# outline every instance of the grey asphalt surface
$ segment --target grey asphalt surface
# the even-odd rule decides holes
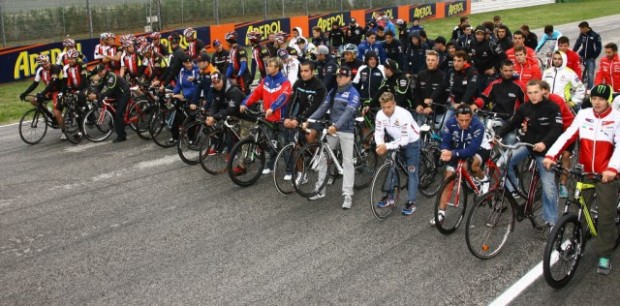
[[[198,166],[187,166],[180,161],[174,149],[163,149],[132,134],[126,143],[85,143],[74,145],[59,141],[60,131],[50,131],[42,143],[31,147],[20,141],[15,125],[0,128],[0,305],[77,304],[106,305],[149,304],[251,304],[255,305],[292,304],[332,304],[485,305],[492,301],[542,260],[544,237],[532,230],[528,222],[518,223],[504,250],[494,259],[482,261],[470,255],[465,242],[463,225],[452,236],[445,236],[429,225],[434,199],[419,198],[417,211],[412,218],[394,214],[382,222],[370,214],[368,189],[356,192],[352,210],[341,210],[340,181],[329,189],[327,199],[311,203],[296,195],[282,196],[275,191],[270,177],[262,177],[253,187],[239,188],[225,175],[211,177]],[[567,289],[553,290],[540,278],[514,301],[515,305],[591,304],[596,305],[616,304],[620,284],[619,269],[615,268],[607,278],[595,274],[596,259],[592,249],[588,249],[576,276]],[[593,28],[605,37],[617,28],[617,16],[592,22]]]

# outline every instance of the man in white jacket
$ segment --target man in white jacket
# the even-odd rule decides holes
[[[555,51],[552,56],[552,67],[544,71],[542,79],[550,85],[552,93],[559,95],[567,102],[574,112],[578,111],[585,95],[585,88],[578,75],[572,70],[566,66],[567,61],[567,57],[565,53],[560,51]]]
[[[284,66],[282,72],[288,79],[292,83],[290,84],[295,84],[299,77],[299,69],[300,63],[298,59],[289,55],[285,49],[279,49],[278,52],[278,56],[282,61]]]

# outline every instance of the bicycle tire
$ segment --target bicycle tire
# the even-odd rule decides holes
[[[101,108],[93,108],[86,114],[82,123],[84,135],[89,141],[95,142],[99,142],[104,141],[109,138],[112,133],[114,129],[114,120],[112,115],[110,111],[106,109],[103,113]]]
[[[168,120],[174,120],[170,117],[175,115],[173,111],[170,111],[166,109],[159,108],[153,115],[149,123],[149,133],[151,137],[155,144],[163,148],[169,148],[175,146],[177,142],[170,143],[169,140],[173,138],[171,128]]]
[[[33,145],[39,143],[43,138],[46,134],[48,127],[46,122],[45,115],[35,108],[26,111],[20,120],[19,125],[19,133],[20,137],[26,144]]]
[[[456,178],[456,175],[452,175],[443,182],[439,193],[437,194],[434,213],[435,221],[435,225],[440,232],[445,235],[452,234],[459,226],[464,218],[467,205],[467,191],[466,184],[462,182],[461,186],[455,186],[454,182]],[[439,222],[439,205],[444,189],[448,189],[451,188],[457,190],[450,190],[444,217],[443,222]],[[456,195],[456,199],[452,197]]]
[[[375,170],[376,171],[378,159],[374,143],[374,133],[369,133],[364,139],[364,141],[358,145],[354,145],[354,150],[357,151],[353,153],[355,174],[354,177],[354,189],[359,190],[366,188],[370,185],[373,179]]]
[[[398,168],[389,163],[385,163],[377,169],[373,178],[371,185],[370,205],[372,214],[378,219],[382,220],[388,217],[393,211],[399,201],[401,188],[399,171]],[[381,208],[376,205],[381,201],[385,201],[390,194],[394,201],[394,205]],[[394,170],[398,173],[393,173]]]
[[[546,282],[553,288],[561,288],[567,285],[574,276],[584,250],[585,250],[585,236],[581,224],[575,214],[568,214],[563,216],[553,228],[547,240],[544,253],[543,264],[543,274]],[[559,268],[559,273],[555,273],[555,268]],[[567,265],[566,269],[561,269],[566,263]]]
[[[276,189],[279,193],[283,195],[287,195],[295,192],[295,189],[293,185],[292,178],[293,172],[295,172],[295,167],[296,143],[290,143],[285,146],[279,151],[274,163],[273,175],[273,179],[274,185]],[[291,175],[291,180],[287,181],[283,179],[285,175]]]
[[[179,140],[177,143],[177,152],[181,160],[188,165],[197,165],[200,161],[200,153],[201,149],[204,145],[208,131],[208,128],[201,121],[195,121],[184,126],[179,135]]]
[[[432,197],[437,195],[441,187],[442,181],[439,176],[441,175],[441,168],[435,158],[437,155],[435,151],[439,152],[439,148],[435,146],[429,146],[421,149],[419,167],[419,180],[418,189],[423,196],[428,197]]]
[[[141,110],[138,105],[137,102],[132,99],[130,99],[129,104],[126,110],[125,118],[122,119],[127,121],[126,122],[126,126],[127,124],[134,132],[138,132],[138,128],[137,123],[139,119],[141,111]]]
[[[150,103],[147,99],[142,99],[135,102],[135,107],[139,109],[139,113],[135,115],[135,121],[134,126],[135,124],[135,131],[139,138],[146,140],[150,140],[151,138],[149,131],[149,122],[152,115],[155,109]],[[134,118],[132,114],[130,118]]]
[[[77,144],[81,142],[83,134],[81,132],[80,115],[76,110],[72,109],[68,109],[63,115],[64,126],[63,129],[68,141],[73,144]]]
[[[228,142],[226,142],[226,137],[223,129],[212,130],[207,136],[203,146],[200,151],[199,160],[202,167],[207,173],[214,175],[222,174],[227,171],[228,158],[229,154]]]
[[[243,187],[249,186],[255,183],[262,174],[266,161],[266,156],[264,147],[250,138],[246,138],[236,143],[236,144],[232,147],[227,167],[229,176],[236,185]],[[245,169],[241,174],[234,169]]]
[[[502,250],[506,243],[514,225],[514,212],[511,208],[509,201],[505,197],[506,190],[495,190],[482,195],[478,199],[468,215],[466,223],[466,240],[468,248],[475,257],[482,259],[488,259],[496,256]]]
[[[323,150],[322,145],[328,145],[328,144],[311,143],[305,145],[300,149],[295,158],[295,165],[299,165],[301,167],[301,171],[296,171],[293,175],[293,186],[296,192],[303,197],[309,198],[319,193],[327,184],[329,172],[330,160],[322,161],[328,156],[320,156],[323,154],[327,155]],[[326,175],[322,182],[319,182],[319,165],[324,162],[329,163]],[[304,181],[303,185],[298,183]]]

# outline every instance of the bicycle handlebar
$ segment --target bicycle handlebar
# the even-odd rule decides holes
[[[583,169],[577,165],[572,169],[565,168],[558,164],[554,164],[556,165],[551,169],[557,172],[561,172],[573,175],[574,176],[581,178],[587,177],[592,179],[596,181],[601,181],[602,177],[602,174],[595,172],[587,172],[583,171]]]
[[[523,146],[533,148],[534,145],[529,143],[522,142],[518,142],[512,145],[505,144],[503,143],[498,139],[497,138],[495,143],[499,145],[500,147],[513,150]]]

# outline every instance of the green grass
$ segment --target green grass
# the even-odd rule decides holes
[[[500,11],[470,15],[470,22],[473,26],[492,19],[493,15],[500,15],[504,23],[513,31],[517,29],[524,24],[528,24],[531,29],[541,28],[548,24],[561,24],[580,21],[609,15],[620,14],[620,6],[616,0],[575,0],[567,3],[560,3],[527,8]],[[12,123],[18,121],[26,110],[30,109],[31,105],[19,101],[18,97],[20,93],[27,88],[31,80],[0,85],[0,124]],[[445,19],[428,21],[423,23],[429,37],[434,38],[441,35],[449,39],[453,27],[459,22],[459,16]],[[37,90],[42,90],[42,83]]]

